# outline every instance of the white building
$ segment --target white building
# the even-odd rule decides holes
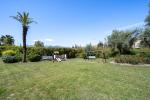
[[[137,40],[133,43],[135,44],[131,47],[136,48],[140,48],[140,46],[141,40]]]

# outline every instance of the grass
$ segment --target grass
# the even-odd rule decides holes
[[[67,61],[58,63],[58,62],[43,61],[34,63],[30,63],[21,64],[23,63],[9,64],[5,64],[2,62],[0,62],[0,100],[150,100],[150,67],[123,66],[110,64],[105,64],[95,61],[85,61],[81,59],[73,59]]]

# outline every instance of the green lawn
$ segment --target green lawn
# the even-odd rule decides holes
[[[150,67],[123,66],[110,64],[105,64],[95,61],[85,61],[81,59],[74,59],[59,63],[57,62],[44,61],[33,63],[28,63],[24,64],[20,63],[14,64],[5,64],[0,61],[0,100],[150,100]]]

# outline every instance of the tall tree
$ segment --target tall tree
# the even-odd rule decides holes
[[[143,29],[141,28],[136,28],[136,29],[128,31],[129,35],[127,38],[126,42],[130,48],[132,48],[137,40],[138,40],[141,34],[142,32],[143,34]]]
[[[86,53],[87,52],[92,51],[93,48],[91,43],[89,44],[87,44],[85,48]]]
[[[103,47],[104,46],[103,42],[99,41],[99,44],[98,42],[97,47]]]
[[[15,41],[13,37],[14,36],[8,35],[4,35],[6,36],[2,35],[0,38],[1,45],[6,45],[4,46],[9,45],[14,45],[14,41]]]
[[[44,47],[44,43],[43,42],[38,40],[37,42],[36,40],[34,46],[37,47]]]
[[[146,28],[140,38],[141,38],[141,45],[144,47],[149,47],[150,49],[150,28]]]
[[[118,49],[120,54],[124,52],[124,47],[127,47],[128,43],[128,37],[132,34],[128,31],[122,31],[114,30],[111,35],[107,37],[108,43],[108,45],[114,49],[114,50],[117,49]]]
[[[11,16],[12,18],[18,21],[22,24],[22,30],[23,28],[22,33],[23,47],[23,62],[24,62],[28,61],[26,59],[26,54],[27,56],[26,52],[27,54],[26,42],[26,38],[29,27],[29,24],[34,23],[32,22],[36,22],[32,20],[34,19],[29,17],[29,13],[27,12],[19,13],[18,11],[16,16]]]
[[[148,47],[150,48],[150,2],[148,5],[149,9],[149,11],[147,17],[145,18],[146,26],[147,26],[141,37],[141,41],[142,39],[141,43],[143,46]]]
[[[150,3],[148,3],[149,10],[148,13],[147,17],[145,18],[146,26],[150,27]]]

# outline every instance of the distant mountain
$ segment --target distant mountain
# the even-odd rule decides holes
[[[60,45],[51,46],[47,46],[47,45],[43,47],[48,48],[73,48],[71,47],[59,46]],[[27,45],[27,47],[34,47],[34,45]]]
[[[56,45],[57,46],[44,46],[47,48],[70,48],[72,47],[68,47]]]

